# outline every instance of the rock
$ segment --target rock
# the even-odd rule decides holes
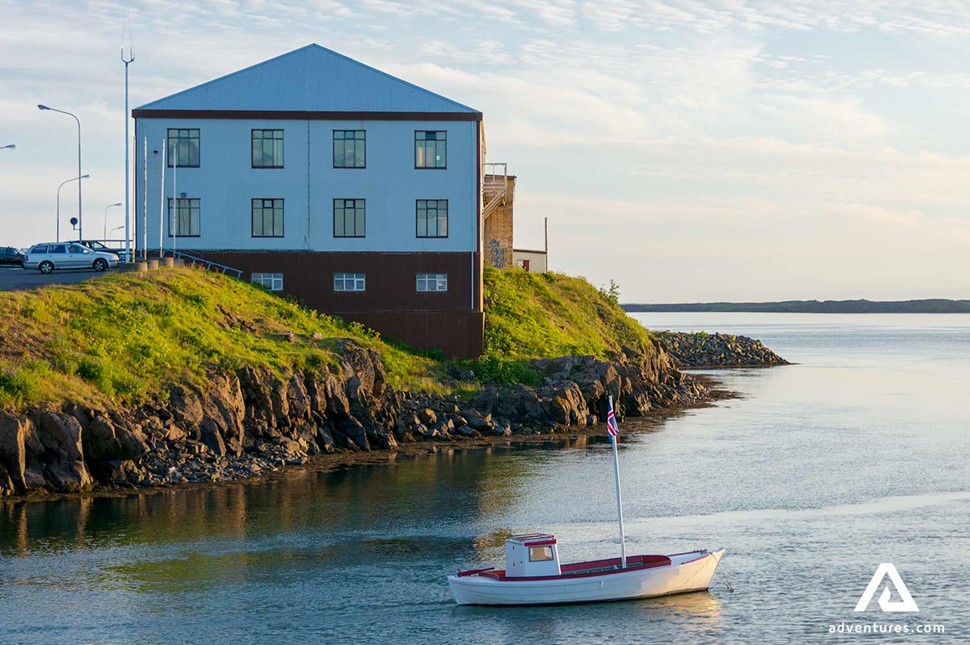
[[[437,414],[431,408],[425,408],[416,413],[421,423],[428,426],[432,426],[436,424],[438,420]]]
[[[88,490],[93,486],[94,481],[87,469],[84,460],[81,424],[75,417],[47,410],[39,410],[34,413],[32,420],[36,429],[41,449],[35,456],[38,462],[43,465],[43,474],[46,484],[53,490],[64,492],[76,492]]]

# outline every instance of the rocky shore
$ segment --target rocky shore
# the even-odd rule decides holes
[[[764,367],[790,364],[785,359],[777,355],[760,341],[749,337],[718,333],[710,334],[703,332],[691,333],[664,331],[655,332],[655,336],[680,369],[728,368],[735,367]]]
[[[658,343],[648,355],[625,351],[605,360],[582,356],[535,360],[530,366],[539,375],[536,385],[485,385],[470,399],[398,392],[388,385],[381,353],[347,342],[341,347],[339,365],[280,373],[246,367],[235,372],[212,372],[204,392],[178,386],[169,390],[167,399],[131,409],[98,409],[80,404],[30,409],[20,414],[0,413],[0,496],[26,497],[143,488],[235,480],[259,476],[325,453],[394,450],[402,443],[463,441],[477,438],[556,433],[594,426],[605,417],[608,396],[614,396],[617,416],[640,416],[657,409],[699,404],[710,395],[702,382],[678,371],[672,359]]]

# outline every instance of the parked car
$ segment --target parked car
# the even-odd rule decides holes
[[[48,274],[57,269],[91,268],[97,271],[104,271],[108,268],[118,267],[119,261],[118,256],[112,253],[94,251],[78,243],[73,243],[41,243],[30,248],[24,257],[23,263],[24,269],[39,269],[41,273]]]
[[[4,265],[23,266],[24,254],[17,249],[12,247],[0,247],[0,264]]]
[[[124,261],[126,258],[126,251],[122,248],[115,248],[109,247],[100,241],[96,240],[82,240],[78,243],[94,251],[99,252],[111,253],[114,254]]]

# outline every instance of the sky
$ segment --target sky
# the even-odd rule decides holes
[[[130,106],[134,107],[314,42],[480,110],[485,114],[488,162],[507,162],[516,180],[515,247],[542,248],[543,218],[548,218],[551,269],[585,277],[598,286],[617,281],[623,302],[683,302],[725,300],[970,298],[970,14],[965,3],[940,0],[715,0],[490,0],[486,3],[451,0],[299,0],[197,1],[159,0],[44,2],[0,0],[0,145],[15,144],[17,149],[0,150],[0,245],[25,246],[54,237],[57,186],[77,174],[76,125],[70,117],[36,109],[38,102],[76,113],[82,125],[85,223],[98,234],[123,223],[124,208],[104,208],[124,199],[124,68],[119,56],[129,30],[135,59],[130,68]],[[76,210],[76,191],[70,183],[61,192],[62,234]]]

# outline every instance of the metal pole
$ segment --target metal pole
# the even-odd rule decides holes
[[[164,224],[165,214],[165,205],[166,197],[164,188],[165,180],[166,157],[167,147],[167,140],[163,137],[162,146],[162,154],[160,171],[161,175],[160,184],[160,191],[159,244],[159,257],[162,257],[163,247]]]
[[[180,208],[180,199],[177,190],[177,168],[179,144],[176,144],[176,152],[172,159],[173,163],[173,199],[175,214],[176,225],[173,232],[171,222],[170,223],[170,229],[173,239],[172,247],[174,259],[176,250],[178,233],[181,231]]]
[[[546,271],[549,271],[548,241],[548,217],[544,217],[544,244]]]
[[[148,172],[147,161],[148,157],[147,142],[147,137],[145,137],[143,143],[143,233],[142,260],[147,260],[147,211],[148,197],[147,193],[148,187]]]
[[[114,203],[106,206],[104,214],[103,233],[103,241],[107,241],[107,213],[110,208],[115,207],[119,207],[123,205],[120,203]]]
[[[626,568],[626,558],[625,541],[623,519],[621,490],[619,469],[618,462],[617,437],[611,435],[611,440],[614,459],[617,507],[621,550],[621,568]],[[613,399],[611,394],[609,397],[609,403],[611,410],[613,406]]]
[[[43,111],[52,111],[70,116],[75,119],[77,125],[78,135],[78,171],[77,176],[79,180],[78,185],[78,224],[79,240],[83,239],[82,197],[82,189],[80,179],[82,177],[81,152],[81,127],[79,119],[75,114],[40,104],[36,107]]]
[[[121,59],[125,67],[125,227],[125,257],[127,262],[132,262],[134,259],[131,246],[130,223],[130,178],[129,180],[130,167],[129,148],[130,144],[129,127],[130,123],[129,110],[129,96],[128,67],[130,63],[134,61],[134,57],[132,53],[126,60],[124,47],[122,47],[121,54]]]

